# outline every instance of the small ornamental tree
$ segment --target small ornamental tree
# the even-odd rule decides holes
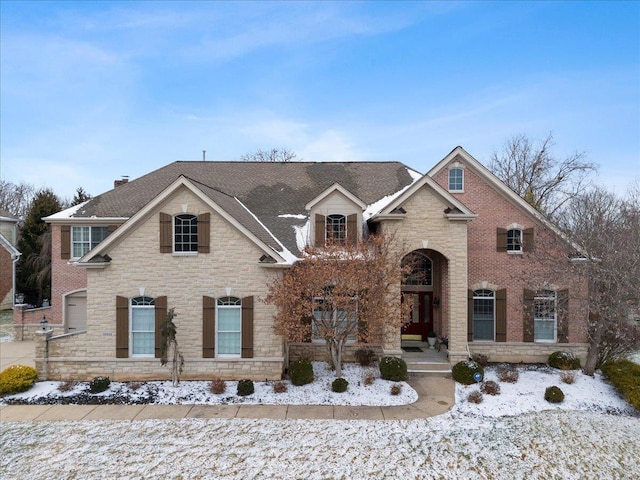
[[[177,328],[173,320],[175,317],[174,308],[172,308],[167,311],[166,321],[162,329],[161,354],[161,365],[166,366],[169,362],[169,352],[171,352],[172,359],[171,364],[172,379],[174,388],[178,386],[184,365],[184,358],[178,347],[178,343],[176,338]]]
[[[337,378],[342,376],[341,364],[343,352],[347,341],[355,340],[360,343],[382,342],[385,329],[398,329],[403,326],[406,311],[411,307],[410,302],[401,302],[400,288],[402,272],[399,250],[394,249],[392,236],[371,236],[364,241],[354,244],[330,244],[323,248],[308,247],[304,252],[304,259],[296,263],[280,277],[270,283],[265,301],[278,307],[274,322],[274,332],[283,337],[286,345],[292,342],[307,342],[314,338],[324,340]]]

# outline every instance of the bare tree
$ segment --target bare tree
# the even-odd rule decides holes
[[[297,160],[297,154],[291,150],[284,148],[272,148],[268,150],[257,149],[257,151],[245,154],[240,157],[242,161],[271,162],[289,162]]]
[[[171,352],[171,369],[173,386],[177,388],[184,366],[184,357],[179,349],[176,337],[177,333],[177,327],[173,321],[176,315],[173,307],[167,311],[166,319],[161,332],[161,365],[166,366],[169,362],[169,352]]]
[[[554,217],[567,202],[583,191],[588,181],[588,176],[596,170],[596,165],[587,161],[585,152],[577,152],[563,159],[556,157],[551,151],[554,146],[553,136],[551,133],[536,145],[524,134],[517,135],[507,140],[499,153],[494,151],[491,156],[489,169],[515,192],[536,209],[550,217]]]
[[[285,339],[285,343],[310,341],[312,337],[324,340],[337,377],[342,375],[341,364],[343,351],[348,340],[354,340],[364,343],[381,343],[386,328],[397,329],[403,326],[406,316],[402,314],[412,306],[401,301],[399,288],[402,272],[400,259],[392,247],[392,237],[372,236],[365,241],[352,245],[329,245],[324,248],[307,248],[303,259],[270,284],[266,302],[278,307],[274,322],[274,331]]]
[[[17,184],[4,180],[0,180],[0,206],[12,214],[17,216],[22,219],[25,219],[36,193],[36,190],[34,186],[23,182]]]
[[[588,278],[589,325],[588,330],[589,350],[584,372],[590,375],[606,360],[621,358],[640,348],[640,328],[634,325],[632,319],[640,317],[640,211],[638,197],[630,191],[630,200],[624,200],[601,188],[594,188],[573,198],[563,213],[561,225],[585,257],[585,265],[578,270]]]

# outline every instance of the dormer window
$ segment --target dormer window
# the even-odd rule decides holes
[[[449,186],[448,190],[451,192],[464,192],[464,172],[462,168],[458,167],[453,167],[449,169]]]
[[[328,214],[330,215],[315,214],[315,247],[322,247],[329,244],[348,245],[352,245],[357,243],[359,237],[358,218],[357,214],[343,215],[345,214]]]
[[[345,244],[347,237],[347,220],[345,215],[335,214],[326,216],[326,242],[334,244]]]

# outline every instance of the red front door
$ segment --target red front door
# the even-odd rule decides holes
[[[407,340],[412,340],[427,341],[427,334],[433,329],[432,314],[432,292],[403,292],[403,299],[410,297],[413,301],[412,309],[408,316],[408,321],[402,329],[402,339]]]

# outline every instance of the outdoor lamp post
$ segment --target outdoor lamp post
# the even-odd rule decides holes
[[[46,331],[47,326],[47,322],[48,323],[45,315],[44,314],[42,318],[40,321],[41,329],[43,332]]]

